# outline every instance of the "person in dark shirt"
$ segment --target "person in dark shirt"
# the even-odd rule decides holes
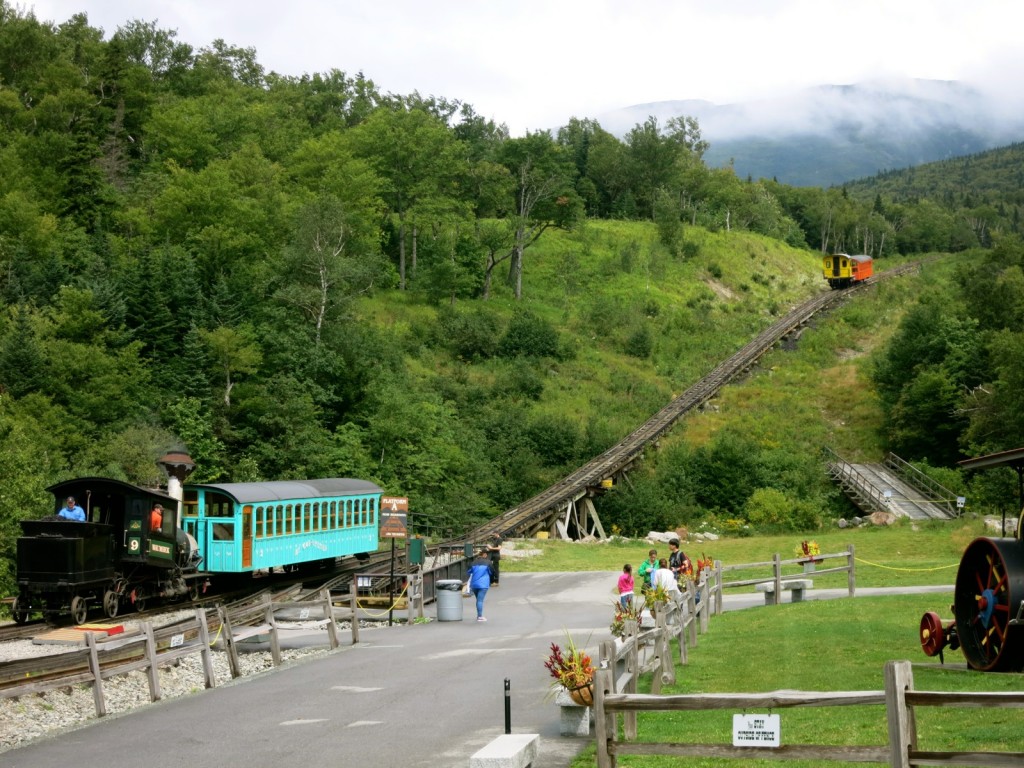
[[[492,586],[498,586],[499,582],[501,547],[503,540],[500,534],[496,532],[491,537],[487,549],[490,561],[490,565],[492,573]]]

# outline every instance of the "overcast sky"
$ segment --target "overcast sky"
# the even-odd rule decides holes
[[[178,40],[199,48],[219,38],[231,45],[254,48],[263,68],[290,76],[338,69],[351,76],[360,71],[385,92],[442,96],[472,104],[478,114],[507,125],[513,133],[562,126],[572,117],[593,117],[621,107],[667,100],[702,99],[721,104],[779,95],[811,85],[844,84],[891,77],[961,80],[1020,102],[1024,72],[1024,3],[1014,0],[549,0],[286,0],[12,0],[16,7],[33,10],[40,20],[60,23],[81,11],[108,36],[128,20],[157,21],[160,28],[177,30]]]

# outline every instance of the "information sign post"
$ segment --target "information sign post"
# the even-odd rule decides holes
[[[382,497],[380,512],[380,537],[391,539],[391,556],[389,586],[389,627],[393,625],[394,594],[395,556],[396,539],[407,539],[407,534],[408,497]]]

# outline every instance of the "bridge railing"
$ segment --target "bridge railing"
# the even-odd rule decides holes
[[[867,476],[860,472],[851,464],[827,447],[823,449],[827,459],[827,467],[830,475],[853,499],[863,511],[869,512],[884,511],[888,509],[889,500],[885,497],[884,493],[875,486]]]
[[[884,463],[906,482],[920,492],[934,504],[944,508],[951,517],[957,517],[961,511],[955,504],[956,494],[893,453],[889,453]]]

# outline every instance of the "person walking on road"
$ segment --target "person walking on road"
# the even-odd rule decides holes
[[[499,532],[494,532],[491,537],[487,549],[489,555],[492,574],[492,585],[496,587],[499,586],[500,569],[501,547],[503,540]]]
[[[492,572],[487,548],[483,548],[470,567],[467,576],[467,582],[471,591],[476,598],[477,622],[486,622],[483,612],[485,599],[492,580]]]

